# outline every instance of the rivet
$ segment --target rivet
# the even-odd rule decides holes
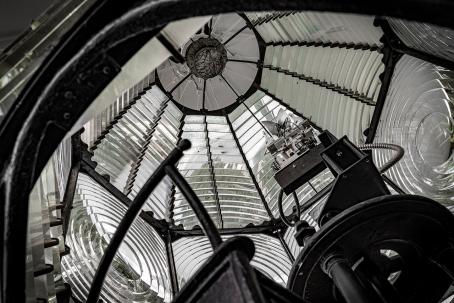
[[[73,95],[72,91],[67,91],[64,93],[64,97],[67,99],[73,99],[74,97],[74,93]]]

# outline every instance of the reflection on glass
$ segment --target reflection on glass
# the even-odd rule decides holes
[[[255,246],[255,254],[251,262],[252,266],[267,276],[283,286],[286,285],[289,273],[292,265],[290,260],[286,254],[278,238],[262,234],[245,235],[253,241]],[[188,238],[183,238],[178,240],[173,243],[173,249],[175,257],[175,262],[180,288],[185,284],[212,254],[212,249],[206,237],[192,237]],[[223,241],[231,237],[226,236],[222,236]]]
[[[66,241],[71,250],[70,254],[62,259],[63,274],[64,280],[72,286],[73,296],[82,301],[86,298],[95,272],[106,247],[127,208],[108,193],[100,186],[87,176],[80,173],[77,184],[76,194],[73,204]],[[104,284],[101,298],[107,302],[155,302],[170,301],[170,288],[168,274],[168,268],[164,242],[156,232],[146,223],[138,217],[131,227],[112,264]]]
[[[452,100],[453,72],[409,56],[404,56],[397,65],[385,104],[375,140],[377,142],[387,142],[400,145],[405,148],[405,157],[386,173],[406,192],[428,196],[449,206],[454,204],[454,104]],[[379,165],[383,164],[390,156],[387,151],[375,151],[374,156]]]

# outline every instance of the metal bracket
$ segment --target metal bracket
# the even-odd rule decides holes
[[[376,197],[390,194],[390,193],[377,169],[373,163],[371,156],[362,152],[345,136],[320,153],[321,157],[327,166],[336,178],[328,198],[320,214],[318,222],[321,227],[326,222],[331,218],[344,210],[360,202]]]

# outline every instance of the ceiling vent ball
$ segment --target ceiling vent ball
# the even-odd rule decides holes
[[[194,75],[205,80],[220,75],[223,71],[227,62],[227,52],[225,48],[217,39],[210,37],[202,37],[190,44],[186,52],[186,59],[188,67]]]

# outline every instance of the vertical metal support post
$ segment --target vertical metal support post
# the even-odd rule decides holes
[[[292,263],[295,261],[295,258],[290,250],[290,249],[284,239],[281,231],[277,231],[278,233],[278,237],[282,246],[283,246],[284,250],[286,253],[288,257]]]
[[[174,257],[172,242],[172,237],[170,231],[167,232],[167,237],[165,238],[166,246],[166,252],[169,272],[172,290],[172,294],[174,298],[175,297],[179,291],[179,286],[177,272]]]
[[[81,132],[78,132],[71,137],[71,166],[67,181],[62,203],[63,205],[62,213],[63,221],[63,237],[65,238],[67,233],[70,217],[73,202],[77,184],[78,176],[80,170],[81,164],[81,152],[82,154],[81,146],[82,142],[80,136]]]
[[[382,38],[382,42],[384,43],[383,52],[383,57],[382,61],[385,65],[385,70],[380,76],[381,82],[382,82],[369,128],[368,129],[367,134],[366,143],[372,143],[374,140],[386,98],[391,82],[395,66],[402,54],[398,53],[393,50],[392,46],[395,42],[395,37],[390,34],[386,29],[382,27],[384,32],[384,36]],[[377,19],[376,19],[375,23],[380,26],[382,21]]]

